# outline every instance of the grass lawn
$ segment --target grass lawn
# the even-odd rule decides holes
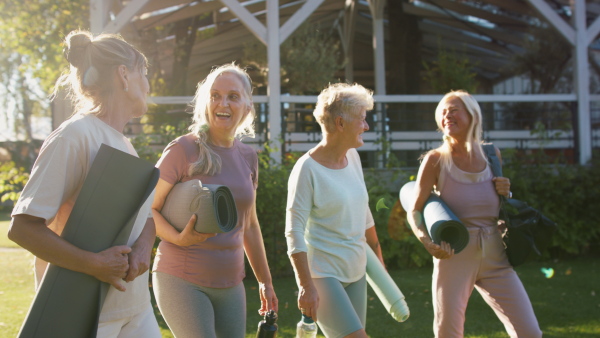
[[[545,337],[600,337],[600,264],[598,257],[586,257],[573,260],[529,263],[516,269],[526,287]],[[395,271],[390,273],[405,295],[411,311],[411,317],[404,323],[394,321],[381,304],[369,287],[367,331],[371,338],[396,337],[431,337],[433,319],[430,284],[431,280],[431,268],[426,268]],[[0,319],[0,338],[16,336],[33,298],[33,276],[31,268],[32,255],[22,250],[10,250],[2,249],[2,244],[10,242],[5,238],[8,225],[6,217],[0,219]],[[483,301],[476,291],[470,300],[466,316],[465,337],[507,337],[503,327],[492,311]],[[300,318],[300,314],[296,307],[296,287],[294,278],[278,278],[274,282],[280,304],[278,324],[279,328],[278,337],[294,337],[296,323]],[[247,293],[247,331],[246,338],[255,337],[258,322],[262,319],[257,312],[259,302],[256,281],[250,280],[245,282]],[[552,278],[546,278],[541,271],[542,267],[554,269],[555,273]],[[163,330],[163,337],[173,337],[160,317],[159,320]]]

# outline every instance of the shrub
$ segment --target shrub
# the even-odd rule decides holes
[[[506,150],[502,152],[506,163],[504,167],[504,176],[509,177],[511,181],[511,189],[515,198],[526,202],[533,207],[541,211],[549,218],[556,222],[558,226],[553,238],[553,247],[550,251],[551,256],[572,255],[577,255],[586,253],[595,246],[600,238],[600,218],[596,212],[596,208],[600,203],[600,189],[596,188],[600,185],[600,161],[597,153],[590,165],[564,165],[560,158],[551,158],[542,151],[535,152],[529,156],[524,156],[515,150]]]
[[[401,206],[399,200],[399,187],[410,179],[410,173],[397,168],[392,171],[384,171],[393,175],[383,175],[382,171],[375,169],[365,170],[365,181],[369,194],[369,205],[374,218],[384,260],[388,269],[425,266],[431,262],[431,256],[414,235],[406,218],[406,213]],[[390,184],[397,181],[401,184]]]
[[[29,174],[24,167],[17,167],[14,162],[10,161],[8,162],[0,162],[0,209],[4,205],[12,207],[13,203],[17,201],[23,189],[29,178]]]
[[[287,185],[290,172],[297,159],[296,154],[285,154],[282,164],[275,163],[270,156],[270,152],[277,151],[268,145],[264,147],[265,151],[259,152],[259,185],[257,191],[257,200],[256,204],[257,212],[260,223],[268,261],[271,272],[273,276],[290,276],[293,272],[292,267],[287,254],[287,245],[284,234],[285,228],[285,218],[287,198]]]

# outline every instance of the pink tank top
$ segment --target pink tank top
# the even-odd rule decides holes
[[[465,172],[452,164],[451,169],[444,171],[443,168],[438,181],[439,186],[438,190],[442,199],[467,228],[496,226],[500,207],[500,201],[493,182],[492,181],[493,175],[488,164],[483,171],[476,173]]]

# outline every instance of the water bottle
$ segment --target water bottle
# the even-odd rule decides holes
[[[315,338],[318,330],[317,325],[311,317],[306,316],[303,314],[301,319],[297,325],[296,338]]]
[[[277,315],[272,309],[264,316],[264,320],[260,321],[258,327],[256,338],[275,338],[277,335],[278,326],[275,322],[277,321]]]

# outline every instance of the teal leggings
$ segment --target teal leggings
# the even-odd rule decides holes
[[[242,282],[236,286],[228,288],[213,288],[203,287],[171,275],[159,272],[153,272],[153,290],[160,310],[167,324],[176,338],[217,338],[245,338],[246,320],[246,299],[244,286]]]
[[[364,276],[356,282],[350,283],[343,283],[334,278],[313,278],[313,282],[317,290],[319,297],[319,306],[317,310],[317,323],[324,335],[328,338],[333,338],[344,337],[358,330],[365,328],[367,307],[367,300],[366,277]]]

